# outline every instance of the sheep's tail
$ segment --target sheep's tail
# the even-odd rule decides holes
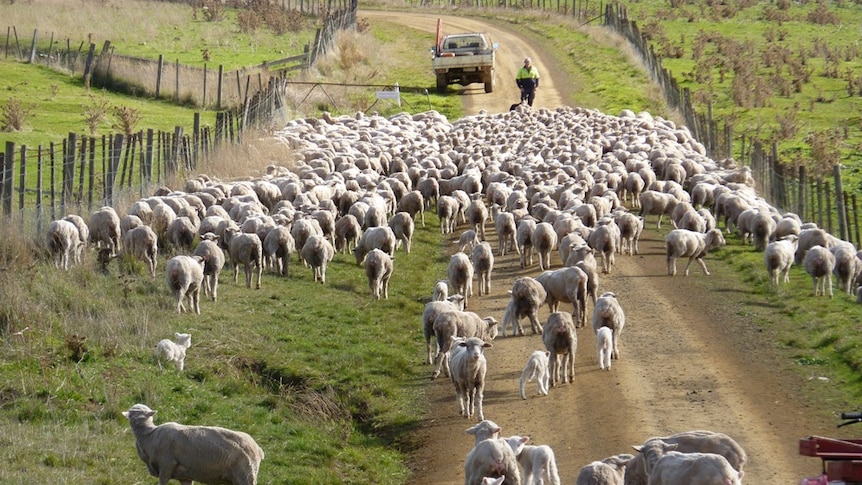
[[[557,467],[555,460],[552,456],[548,461],[548,470],[549,480],[552,485],[560,485],[561,483]]]

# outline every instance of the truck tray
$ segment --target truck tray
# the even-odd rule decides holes
[[[827,460],[862,460],[862,439],[838,439],[819,436],[811,436],[799,440],[799,454],[805,456],[820,457]]]

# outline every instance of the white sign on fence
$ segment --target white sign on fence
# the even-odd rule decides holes
[[[376,98],[379,100],[395,100],[400,108],[401,104],[399,87],[398,83],[396,83],[393,90],[389,91],[384,90],[376,92]]]

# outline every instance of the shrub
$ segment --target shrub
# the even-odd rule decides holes
[[[27,123],[32,115],[37,106],[33,105],[25,105],[19,99],[12,97],[7,102],[0,111],[0,131],[8,132],[13,131],[21,131]]]
[[[113,108],[113,112],[115,119],[114,128],[121,131],[128,136],[132,135],[136,131],[136,127],[142,116],[139,110],[125,106],[121,106]]]

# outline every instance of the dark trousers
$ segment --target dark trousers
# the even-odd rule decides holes
[[[532,106],[535,98],[535,88],[521,88],[521,102],[526,101],[529,106]]]

